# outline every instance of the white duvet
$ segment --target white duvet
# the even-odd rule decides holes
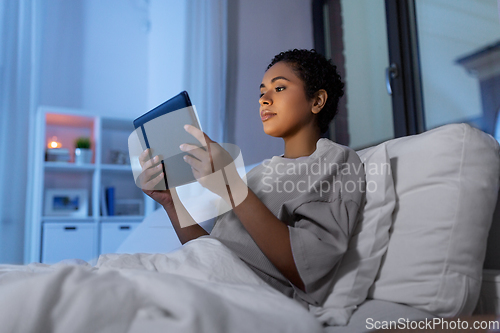
[[[96,266],[58,264],[54,265],[32,264],[24,266],[0,265],[0,332],[59,332],[63,333],[116,332],[238,332],[323,332],[320,323],[295,301],[288,298],[270,287],[258,277],[237,257],[226,247],[216,240],[208,237],[203,237],[188,243],[175,252],[164,254],[110,254],[101,256]]]

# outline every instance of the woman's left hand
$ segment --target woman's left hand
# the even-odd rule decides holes
[[[185,130],[196,138],[205,150],[197,146],[189,144],[182,144],[180,147],[181,150],[188,153],[193,156],[185,155],[184,160],[191,166],[194,176],[201,185],[211,191],[223,198],[227,197],[228,193],[226,185],[230,185],[226,175],[227,167],[231,168],[231,175],[237,174],[233,159],[230,154],[217,143],[211,140],[204,132],[193,126],[189,125],[184,125]]]

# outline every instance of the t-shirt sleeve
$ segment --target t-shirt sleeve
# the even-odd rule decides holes
[[[289,226],[290,238],[293,256],[297,269],[305,287],[305,293],[295,288],[298,295],[309,303],[316,305],[321,304],[331,289],[337,266],[347,249],[349,240],[349,224],[355,223],[359,209],[359,203],[352,200],[344,201],[339,198],[331,202],[324,202],[320,201],[306,203],[298,207],[294,213],[296,221],[294,226]]]

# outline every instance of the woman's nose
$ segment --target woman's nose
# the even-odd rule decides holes
[[[272,100],[269,95],[268,93],[265,93],[260,97],[259,102],[262,105],[268,105],[272,104]]]

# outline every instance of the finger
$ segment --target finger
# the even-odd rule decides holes
[[[139,161],[142,167],[147,160],[151,159],[151,151],[149,148],[145,150],[139,155]]]
[[[150,149],[148,148],[143,151],[141,153],[139,157],[140,158],[142,159],[149,154]]]
[[[214,141],[209,138],[206,134],[199,129],[191,125],[185,125],[184,127],[186,131],[195,137],[202,145],[207,147],[207,150],[209,155],[211,167],[213,173],[215,171],[214,164],[211,152],[210,145],[211,143],[215,143]]]
[[[207,142],[211,142],[210,138],[203,132],[199,129],[191,125],[185,125],[184,128],[187,132],[193,136],[199,141],[202,146],[207,146]]]
[[[198,146],[190,144],[186,143],[185,143],[183,145],[182,143],[179,147],[182,151],[191,153],[192,150],[202,149]]]
[[[147,169],[141,172],[141,173],[138,178],[139,178],[139,183],[142,189],[144,183],[146,183],[157,176],[159,173],[163,171],[161,163],[155,167]]]
[[[159,164],[154,167],[144,170],[143,174],[144,172],[145,177],[152,178],[158,173],[163,171],[163,167],[162,164]]]
[[[139,154],[139,159],[142,160],[146,160],[150,153],[150,149],[148,148],[141,152],[140,156]]]
[[[164,175],[162,171],[159,175],[147,182],[143,184],[142,189],[150,190],[154,190],[157,184],[164,180]]]
[[[143,166],[142,164],[142,169],[145,170],[153,167],[157,167],[159,165],[155,165],[158,164],[160,161],[160,157],[158,155],[153,158],[144,162]]]
[[[187,152],[195,157],[199,160],[204,160],[208,158],[208,154],[207,151],[194,145],[188,144],[182,144],[180,147],[181,151]]]
[[[186,155],[183,158],[194,170],[198,171],[202,170],[203,166],[203,163],[199,160],[190,156]]]

